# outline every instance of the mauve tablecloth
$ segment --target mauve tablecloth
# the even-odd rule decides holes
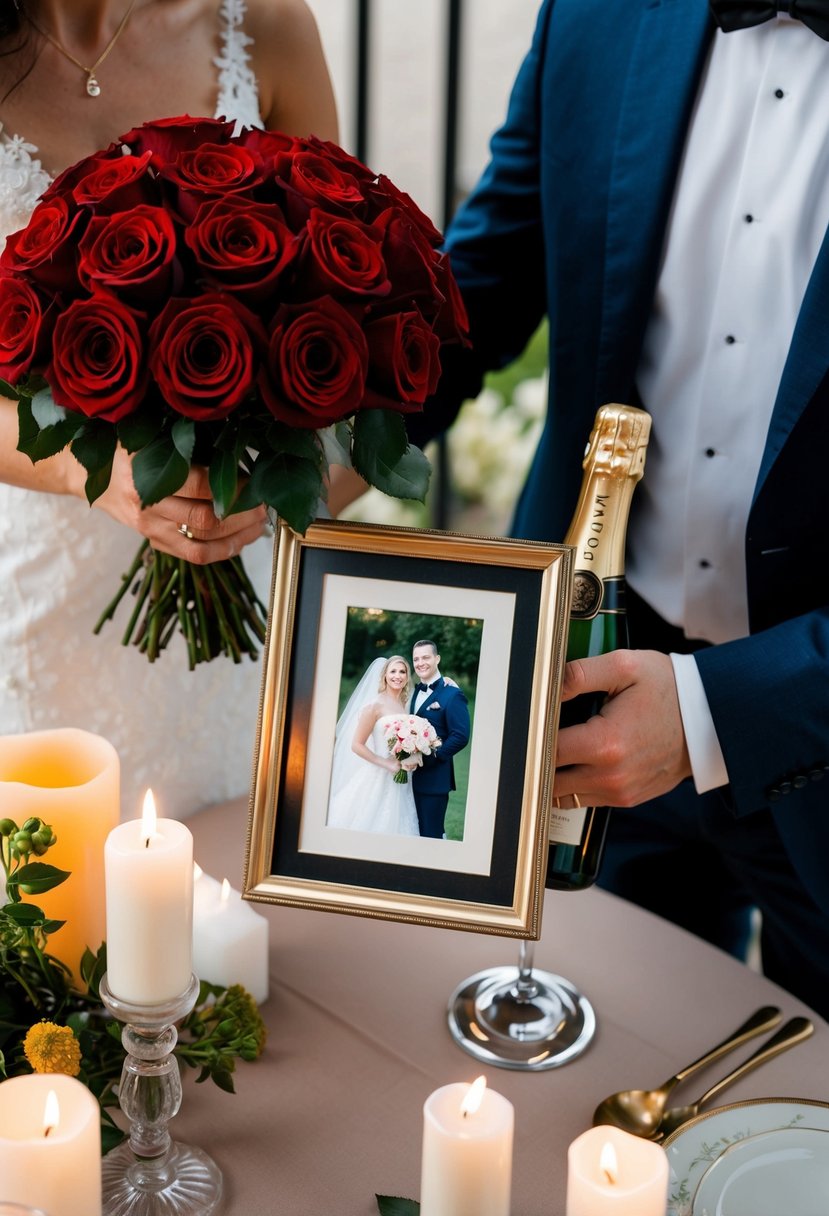
[[[655,1086],[731,1031],[759,1005],[778,1004],[785,1017],[810,1012],[801,1002],[723,953],[668,923],[599,890],[574,895],[546,892],[542,939],[535,947],[536,965],[569,978],[589,997],[597,1013],[598,1033],[583,1056],[559,1068],[532,1075],[482,1066],[451,1041],[446,1022],[446,998],[463,979],[484,967],[517,961],[518,942],[507,939],[257,903],[271,923],[270,996],[262,1009],[270,1033],[264,1056],[254,1064],[237,1066],[235,1097],[223,1093],[211,1084],[186,1084],[183,1107],[170,1128],[175,1138],[207,1149],[225,1174],[225,1216],[374,1216],[374,1192],[418,1198],[423,1101],[438,1086],[486,1073],[488,1084],[515,1104],[513,1216],[564,1216],[567,1147],[588,1125],[598,1100],[619,1088]],[[719,1100],[724,1103],[751,1097],[787,1096],[829,1100],[829,1026],[815,1015],[815,1036],[734,1085]],[[247,819],[245,800],[205,809],[187,823],[194,833],[196,861],[209,873],[241,886]],[[688,1102],[757,1046],[755,1042],[685,1084],[680,1099]]]

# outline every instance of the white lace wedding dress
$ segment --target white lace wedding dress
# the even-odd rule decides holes
[[[326,826],[363,831],[402,835],[420,835],[412,788],[411,778],[404,784],[396,782],[390,770],[354,755],[354,762],[346,767],[343,784],[337,784],[337,770],[335,766]],[[369,748],[378,755],[384,756],[388,754],[384,739],[386,725],[400,715],[384,715],[375,723],[368,744]]]
[[[259,694],[260,663],[247,660],[238,666],[224,656],[189,672],[184,647],[172,644],[153,665],[134,647],[119,644],[131,606],[123,601],[116,617],[95,637],[91,629],[116,589],[140,542],[138,535],[77,498],[28,491],[0,483],[0,736],[72,726],[98,733],[111,741],[120,755],[122,817],[131,818],[140,813],[144,790],[151,785],[160,814],[183,818],[201,806],[247,792],[250,782]],[[250,38],[243,32],[244,0],[223,0],[220,16],[216,114],[246,125],[261,125],[256,79],[249,65]],[[40,194],[50,182],[25,134],[5,132],[0,124],[0,249],[8,235],[25,224]],[[273,542],[264,540],[244,550],[245,565],[266,604]]]

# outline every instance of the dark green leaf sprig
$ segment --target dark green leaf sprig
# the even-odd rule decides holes
[[[380,1216],[419,1216],[420,1210],[420,1204],[414,1200],[397,1197],[376,1195],[377,1205]]]

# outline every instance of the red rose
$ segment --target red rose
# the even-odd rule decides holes
[[[374,226],[384,232],[383,252],[393,286],[390,300],[415,302],[426,317],[431,320],[443,301],[443,296],[438,287],[435,272],[438,256],[418,226],[404,212],[392,207],[377,218]]]
[[[311,152],[290,153],[278,154],[274,162],[274,173],[289,187],[285,202],[285,209],[289,225],[295,230],[305,221],[310,206],[319,206],[343,214],[354,214],[364,209],[364,198],[358,179],[350,172],[339,169],[330,159]]]
[[[366,398],[366,406],[402,409],[406,406],[410,410],[422,405],[426,398],[436,390],[440,372],[439,350],[440,342],[420,313],[415,311],[386,316],[369,324],[366,329],[370,360],[369,382]]]
[[[192,219],[198,207],[206,198],[225,197],[232,193],[244,192],[249,194],[264,178],[263,164],[260,156],[238,145],[203,144],[196,148],[182,152],[176,159],[159,168],[159,175],[178,188],[178,204],[182,217],[187,221]]]
[[[438,285],[444,298],[434,323],[435,332],[442,341],[459,341],[468,346],[469,321],[465,305],[450,265],[449,254],[440,254],[436,264],[436,273]]]
[[[80,243],[78,269],[79,280],[92,292],[97,285],[108,288],[134,302],[153,302],[168,293],[172,281],[176,246],[176,230],[168,213],[160,207],[137,206],[130,210],[92,218]]]
[[[209,283],[256,303],[271,295],[296,254],[296,239],[284,223],[279,208],[273,204],[261,204],[236,196],[202,204],[185,234],[185,239],[205,280]]]
[[[298,294],[305,299],[325,294],[345,292],[359,296],[382,297],[388,295],[391,287],[382,253],[383,231],[360,223],[331,215],[315,207],[310,213],[306,226],[297,278]]]
[[[282,306],[276,315],[268,348],[267,367],[259,377],[259,385],[266,404],[277,418],[291,425],[312,429],[326,426],[353,413],[362,404],[368,365],[368,346],[361,326],[345,308],[328,296],[307,304]]]
[[[306,150],[310,151],[322,156],[341,170],[364,182],[372,182],[376,180],[377,175],[361,161],[347,152],[341,147],[331,141],[322,140],[315,136],[308,136],[304,142]]]
[[[261,157],[264,164],[270,167],[278,155],[285,153],[291,156],[300,151],[308,149],[308,140],[304,138],[291,136],[279,131],[266,131],[259,128],[244,128],[237,140],[239,145],[248,149]]]
[[[389,178],[381,174],[369,192],[372,198],[376,200],[379,208],[384,211],[391,203],[406,216],[419,229],[431,246],[436,247],[442,242],[442,235],[429,218],[408,194],[400,190]]]
[[[88,299],[74,301],[57,319],[52,342],[52,361],[45,373],[56,403],[71,410],[115,423],[136,409],[145,396],[147,380],[145,351],[137,315],[119,300],[105,294],[97,294]]]
[[[0,377],[13,384],[29,372],[48,335],[40,300],[37,294],[24,280],[8,276],[0,279]]]
[[[257,317],[233,298],[219,293],[208,293],[195,299],[171,299],[155,320],[150,331],[150,370],[167,404],[175,411],[198,421],[224,418],[240,404],[255,384],[258,363],[257,348],[264,348],[266,336]]]
[[[71,196],[76,204],[91,206],[98,214],[102,211],[123,211],[142,204],[158,204],[161,200],[155,178],[150,173],[151,153],[145,152],[142,156],[122,155],[101,155],[90,158],[87,164],[87,171],[75,179]]]
[[[146,151],[151,151],[154,164],[161,165],[175,160],[182,151],[194,149],[209,141],[213,145],[227,143],[232,136],[235,124],[224,119],[196,118],[185,116],[156,120],[133,129],[119,139],[116,143],[127,145],[135,155],[140,156]]]
[[[74,262],[75,246],[82,230],[81,213],[71,211],[65,199],[57,197],[42,201],[36,206],[26,227],[10,235],[0,261],[4,270],[27,275],[32,280],[48,289],[59,291],[76,289],[76,274]]]

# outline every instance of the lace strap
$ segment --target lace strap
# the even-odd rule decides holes
[[[218,96],[216,114],[237,121],[237,127],[241,125],[254,126],[261,125],[257,79],[250,65],[250,55],[247,48],[253,45],[253,39],[244,32],[243,23],[246,10],[245,0],[222,0],[220,10],[222,51],[215,57],[214,62],[218,69]]]

